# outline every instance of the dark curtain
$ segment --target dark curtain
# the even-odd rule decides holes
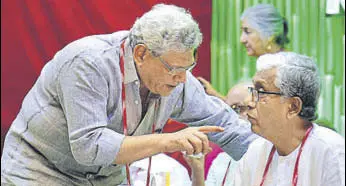
[[[44,64],[50,60],[56,52],[72,41],[88,35],[107,33],[111,33],[120,30],[125,30],[129,29],[137,18],[150,9],[153,5],[161,2],[169,4],[174,4],[188,9],[199,23],[202,32],[204,36],[203,42],[198,52],[199,56],[198,64],[193,73],[198,76],[202,76],[209,80],[210,74],[210,49],[211,27],[211,0],[112,0],[2,0],[1,3],[1,153],[2,151],[4,137],[14,119],[19,111],[23,98],[35,82]]]

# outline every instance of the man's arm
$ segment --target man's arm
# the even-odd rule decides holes
[[[73,156],[80,164],[87,165],[96,165],[123,164],[128,163],[162,152],[185,151],[189,154],[202,152],[206,153],[210,150],[208,144],[208,138],[205,133],[222,131],[221,127],[212,127],[190,128],[174,133],[166,134],[153,134],[141,136],[125,136],[107,127],[108,123],[107,108],[107,102],[109,91],[108,82],[102,69],[97,66],[102,64],[96,65],[98,58],[88,55],[83,55],[74,58],[73,61],[68,62],[62,69],[58,77],[58,95],[60,103],[64,111],[68,127],[69,143]]]
[[[191,172],[192,186],[204,186],[205,184],[204,176],[205,172],[204,168],[205,156],[200,157],[202,158],[197,158],[186,156],[184,154],[184,158],[190,167],[191,168]]]
[[[116,164],[124,164],[133,162],[137,160],[151,156],[160,153],[165,152],[186,151],[187,154],[196,154],[202,152],[205,154],[209,153],[211,150],[209,146],[208,139],[205,134],[211,132],[220,132],[224,130],[220,127],[212,126],[203,126],[201,127],[190,127],[180,131],[174,133],[158,134],[152,134],[140,136],[126,136],[123,141],[120,149],[118,153],[114,162]]]
[[[259,136],[252,133],[250,126],[245,126],[239,123],[239,116],[223,101],[213,96],[208,96],[205,92],[200,82],[189,72],[187,72],[187,79],[181,96],[178,101],[171,117],[173,119],[191,126],[203,126],[207,125],[220,126],[224,128],[224,132],[216,133],[212,133],[208,135],[210,140],[217,144],[235,160],[239,160],[247,150],[249,144]]]

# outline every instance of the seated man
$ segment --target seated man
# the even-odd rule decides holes
[[[232,182],[234,175],[234,171],[237,166],[238,162],[233,159],[225,152],[220,152],[212,162],[211,166],[207,175],[207,180],[206,178],[205,184],[209,186],[218,186],[225,185],[230,186]],[[239,114],[240,118],[239,123],[244,125],[250,127],[250,123],[246,119],[246,113],[247,107],[245,103],[245,100],[248,95],[248,87],[253,85],[251,82],[241,82],[232,87],[229,91],[227,95],[224,100],[233,110]],[[209,157],[205,157],[206,159]]]
[[[246,118],[246,115],[247,105],[245,104],[245,100],[249,94],[248,93],[248,87],[252,87],[252,83],[250,82],[241,82],[232,87],[229,91],[225,99],[225,101],[233,110],[239,114],[242,119]]]
[[[306,186],[345,185],[345,143],[343,137],[331,130],[313,123],[316,118],[315,113],[320,90],[320,81],[317,67],[315,63],[311,58],[291,52],[280,52],[282,53],[262,55],[257,62],[257,72],[253,79],[254,87],[248,88],[252,94],[249,98],[247,102],[249,109],[247,112],[248,119],[251,123],[251,128],[253,132],[263,137],[256,140],[251,144],[248,151],[239,162],[235,175],[234,184],[244,186],[255,185],[263,186],[293,185]],[[198,172],[203,171],[199,168],[198,164],[203,162],[194,159],[189,162],[192,167],[194,174],[198,176]],[[201,177],[193,177],[194,185],[203,185]]]
[[[206,179],[205,184],[209,186],[219,186],[223,184],[228,186],[232,183],[233,175],[235,169],[238,163],[234,159],[221,149],[215,143],[209,142],[210,147],[212,147],[213,151],[205,156],[204,169]],[[237,84],[230,89],[227,95],[223,99],[240,117],[239,123],[245,126],[250,127],[250,123],[246,119],[246,109],[245,98],[249,95],[248,91],[248,87],[253,85],[250,81],[248,82],[242,82]],[[183,172],[186,172],[181,170],[181,166],[167,166],[166,171],[172,173],[171,179],[175,184],[171,185],[183,185],[181,181],[186,180],[185,176],[182,176]],[[174,121],[171,121],[165,126],[164,131],[167,132],[171,132],[170,130],[176,131],[177,129],[181,129],[187,126]],[[168,153],[172,158],[174,158],[187,168],[190,175],[190,168],[184,159],[183,154],[179,152],[175,152],[174,154]],[[139,163],[138,162],[142,162],[141,165],[145,162],[149,162],[147,159],[143,159],[131,165],[131,169],[137,168]],[[158,177],[162,176],[157,173],[153,167],[151,174]],[[177,179],[173,178],[175,172],[180,172],[179,176],[181,175],[181,178]],[[146,174],[145,167],[136,174]],[[169,157],[164,158],[164,155],[159,155],[160,159],[168,159]],[[201,81],[205,80],[200,77],[199,78],[200,82]],[[177,167],[175,168],[167,168],[169,167]],[[138,175],[135,179],[139,179]],[[156,155],[152,157],[155,159]],[[163,168],[157,168],[161,170]]]
[[[209,142],[209,145],[213,150],[205,156],[205,163],[204,163],[206,183],[208,185],[221,185],[225,177],[225,185],[229,185],[230,181],[233,176],[225,176],[231,174],[236,166],[237,162],[217,145],[213,142]],[[248,87],[253,85],[251,81],[244,81],[233,86],[229,91],[227,95],[221,98],[226,103],[240,116],[239,124],[250,127],[250,123],[245,119],[247,114],[243,111],[246,111],[245,99],[248,95]],[[163,129],[163,132],[174,132],[183,129],[187,127],[186,125],[173,120],[169,120]],[[178,151],[173,153],[165,153],[176,160],[180,163],[187,169],[190,176],[191,176],[191,170],[190,166],[186,162],[182,153]],[[214,90],[210,84],[205,83],[207,81],[201,77],[198,77],[199,81],[205,86],[206,93],[211,90]],[[229,162],[231,163],[224,163]]]

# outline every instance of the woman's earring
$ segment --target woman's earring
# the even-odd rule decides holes
[[[271,50],[271,45],[270,45],[266,48],[269,50]]]

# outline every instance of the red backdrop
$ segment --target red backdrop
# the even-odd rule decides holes
[[[1,153],[2,151],[4,137],[7,131],[19,110],[24,97],[36,80],[44,64],[50,60],[56,52],[70,42],[87,35],[109,33],[119,30],[129,29],[137,18],[150,9],[153,5],[161,2],[170,4],[174,4],[188,9],[199,23],[202,32],[204,36],[203,42],[199,50],[199,59],[197,67],[193,71],[194,75],[202,76],[209,80],[210,74],[210,48],[211,26],[211,0],[124,0],[120,1],[112,0],[2,0],[1,3]]]

